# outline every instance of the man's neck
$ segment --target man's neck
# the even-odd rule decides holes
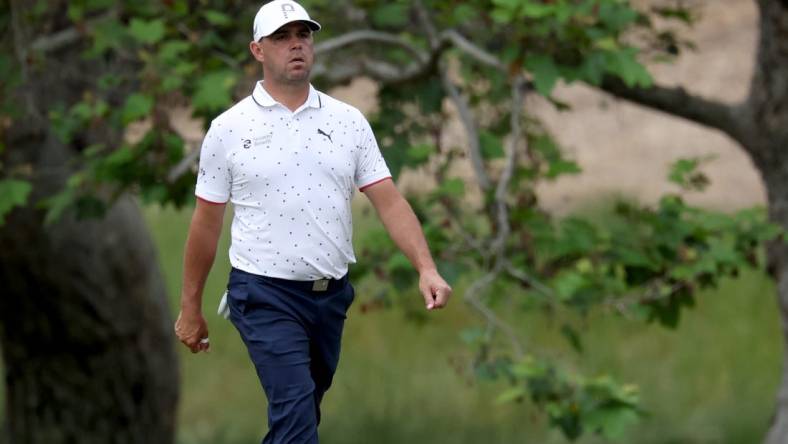
[[[283,85],[272,82],[267,82],[263,81],[262,86],[272,98],[286,107],[291,111],[296,111],[299,107],[305,103],[309,95],[310,88],[308,83],[293,85]]]

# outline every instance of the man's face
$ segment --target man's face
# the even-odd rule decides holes
[[[285,84],[300,84],[309,80],[309,76],[314,60],[312,32],[307,25],[301,22],[293,22],[283,26],[269,36],[262,38],[260,42],[252,44],[257,46],[257,50],[251,48],[255,58],[263,64],[265,80]]]

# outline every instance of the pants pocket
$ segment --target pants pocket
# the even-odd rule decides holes
[[[234,269],[231,271],[227,289],[227,302],[230,309],[231,318],[234,314],[236,316],[243,315],[246,311],[249,294],[248,287],[248,277],[243,273]]]

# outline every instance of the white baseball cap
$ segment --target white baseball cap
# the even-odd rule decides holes
[[[300,5],[294,1],[290,0],[274,0],[262,6],[257,13],[254,20],[253,33],[253,39],[258,42],[261,38],[269,36],[281,27],[291,22],[297,21],[301,21],[306,23],[312,31],[317,31],[321,29],[321,25],[310,18],[306,10]]]

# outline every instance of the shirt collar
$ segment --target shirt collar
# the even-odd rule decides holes
[[[263,81],[258,81],[256,84],[252,94],[254,100],[260,107],[269,107],[278,105],[282,105],[274,99],[265,89],[263,86]],[[298,110],[302,109],[305,107],[318,108],[322,108],[322,100],[317,90],[310,84],[308,97],[303,105]]]

